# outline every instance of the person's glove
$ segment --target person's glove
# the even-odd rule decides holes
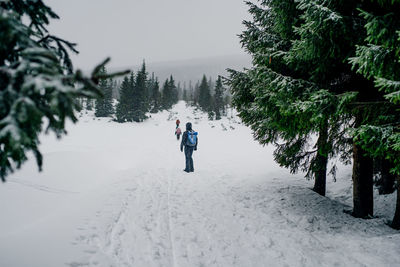
[[[181,152],[183,152],[183,148],[180,148]]]
[[[197,148],[194,148],[195,151],[197,151]]]

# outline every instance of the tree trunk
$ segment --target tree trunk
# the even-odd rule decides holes
[[[323,196],[325,196],[326,190],[326,177],[328,158],[327,144],[328,134],[328,128],[327,123],[324,123],[320,129],[319,136],[317,143],[318,149],[316,159],[315,181],[313,190],[319,194]]]
[[[353,216],[363,218],[365,218],[373,216],[373,160],[369,157],[365,155],[367,153],[358,145],[353,143],[353,173],[352,177],[353,181]]]
[[[392,223],[391,222],[391,227],[395,229],[400,230],[400,193],[399,186],[397,186],[397,196],[396,209],[394,217]],[[400,176],[397,176],[397,185],[400,185]]]
[[[390,173],[391,165],[391,164],[388,160],[384,159],[382,160],[381,175],[381,184],[379,190],[379,194],[390,194],[394,192],[394,185],[395,177],[394,175]]]

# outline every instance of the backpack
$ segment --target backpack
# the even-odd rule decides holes
[[[186,145],[195,147],[197,143],[197,137],[198,133],[193,131],[188,131],[187,134],[187,140]]]

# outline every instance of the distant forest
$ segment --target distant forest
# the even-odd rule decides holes
[[[175,104],[180,100],[184,100],[190,105],[195,106],[207,113],[210,120],[219,120],[222,116],[226,115],[227,109],[231,102],[231,96],[228,90],[223,86],[222,76],[214,77],[206,77],[205,74],[196,81],[176,81],[172,74],[160,84],[158,77],[153,73],[150,75],[147,71],[145,61],[137,72],[131,72],[122,79],[106,78],[99,80],[98,85],[102,94],[95,99],[89,98],[79,98],[79,104],[88,110],[95,110],[95,117],[112,117],[118,122],[142,122],[148,118],[148,114],[170,109]],[[100,72],[107,78],[107,70],[104,66]]]

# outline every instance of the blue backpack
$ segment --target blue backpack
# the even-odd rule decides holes
[[[187,134],[188,135],[187,142],[186,142],[188,146],[196,146],[197,141],[197,137],[198,133],[193,131],[188,131]]]

